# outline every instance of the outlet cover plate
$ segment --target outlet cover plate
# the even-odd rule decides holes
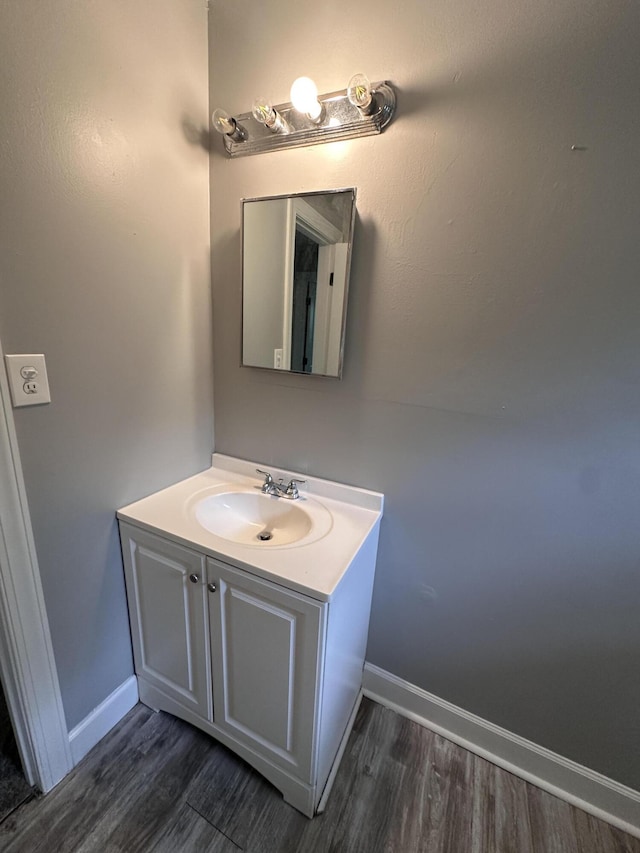
[[[5,356],[7,370],[13,405],[17,407],[43,404],[52,402],[51,401],[44,354],[13,354]]]

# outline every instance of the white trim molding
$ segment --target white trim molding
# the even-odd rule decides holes
[[[137,704],[139,696],[137,678],[132,675],[118,687],[74,728],[69,734],[69,743],[75,767],[99,741]]]
[[[640,838],[640,793],[462,709],[370,663],[365,663],[363,678],[364,695],[410,719],[533,784],[634,836]]]
[[[0,673],[27,781],[45,792],[53,788],[72,768],[67,729],[41,584],[5,371],[2,363],[0,369]]]

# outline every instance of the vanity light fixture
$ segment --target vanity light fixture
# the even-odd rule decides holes
[[[244,156],[286,148],[293,148],[329,142],[346,140],[381,133],[393,119],[396,106],[395,90],[388,81],[371,83],[364,74],[356,74],[350,81],[347,89],[319,96],[315,84],[308,78],[297,78],[291,89],[291,102],[274,106],[268,99],[259,98],[254,102],[252,111],[233,118],[220,109],[213,113],[214,127],[221,133],[225,149],[230,157]]]

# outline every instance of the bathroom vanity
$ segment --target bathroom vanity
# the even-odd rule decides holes
[[[309,817],[323,808],[359,704],[383,495],[307,476],[296,500],[262,492],[261,465],[214,454],[212,468],[118,511],[135,662],[141,701],[153,708],[174,714],[206,731],[250,763],[282,792],[285,800]],[[274,478],[301,480],[295,474],[274,470]]]

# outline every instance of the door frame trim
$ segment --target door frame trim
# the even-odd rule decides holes
[[[0,343],[0,510],[0,674],[27,782],[46,792],[52,789],[73,767],[68,733],[46,611],[10,399],[2,348]]]

